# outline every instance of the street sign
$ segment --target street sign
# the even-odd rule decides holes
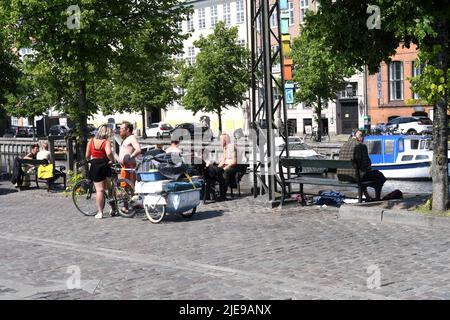
[[[289,104],[293,104],[294,102],[294,90],[291,88],[285,88],[285,95],[286,103]]]

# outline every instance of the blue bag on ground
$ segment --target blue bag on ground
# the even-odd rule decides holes
[[[339,192],[332,190],[334,191],[326,191],[321,193],[320,197],[316,198],[315,203],[317,205],[326,205],[339,206],[343,204],[345,196]]]

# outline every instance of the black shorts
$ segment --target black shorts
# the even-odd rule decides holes
[[[105,180],[110,177],[111,177],[111,169],[109,165],[108,166],[109,160],[110,159],[107,158],[103,159],[94,159],[91,161],[90,172],[90,179],[94,181],[95,182],[101,182]]]

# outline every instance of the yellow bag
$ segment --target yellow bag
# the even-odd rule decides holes
[[[47,165],[39,165],[38,170],[38,178],[41,179],[50,179],[54,177],[53,170],[53,164],[49,164]]]

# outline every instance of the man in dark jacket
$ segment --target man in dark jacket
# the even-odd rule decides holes
[[[352,138],[342,146],[339,155],[339,160],[355,160],[358,164],[360,170],[359,174],[362,182],[367,181],[373,182],[369,186],[375,189],[375,199],[372,199],[369,195],[365,186],[362,190],[366,198],[366,201],[376,200],[377,201],[381,199],[381,191],[386,179],[380,171],[376,170],[372,170],[370,157],[369,159],[367,146],[363,143],[364,139],[364,133],[358,129]],[[356,169],[337,169],[338,180],[344,181],[357,182],[357,174]]]

